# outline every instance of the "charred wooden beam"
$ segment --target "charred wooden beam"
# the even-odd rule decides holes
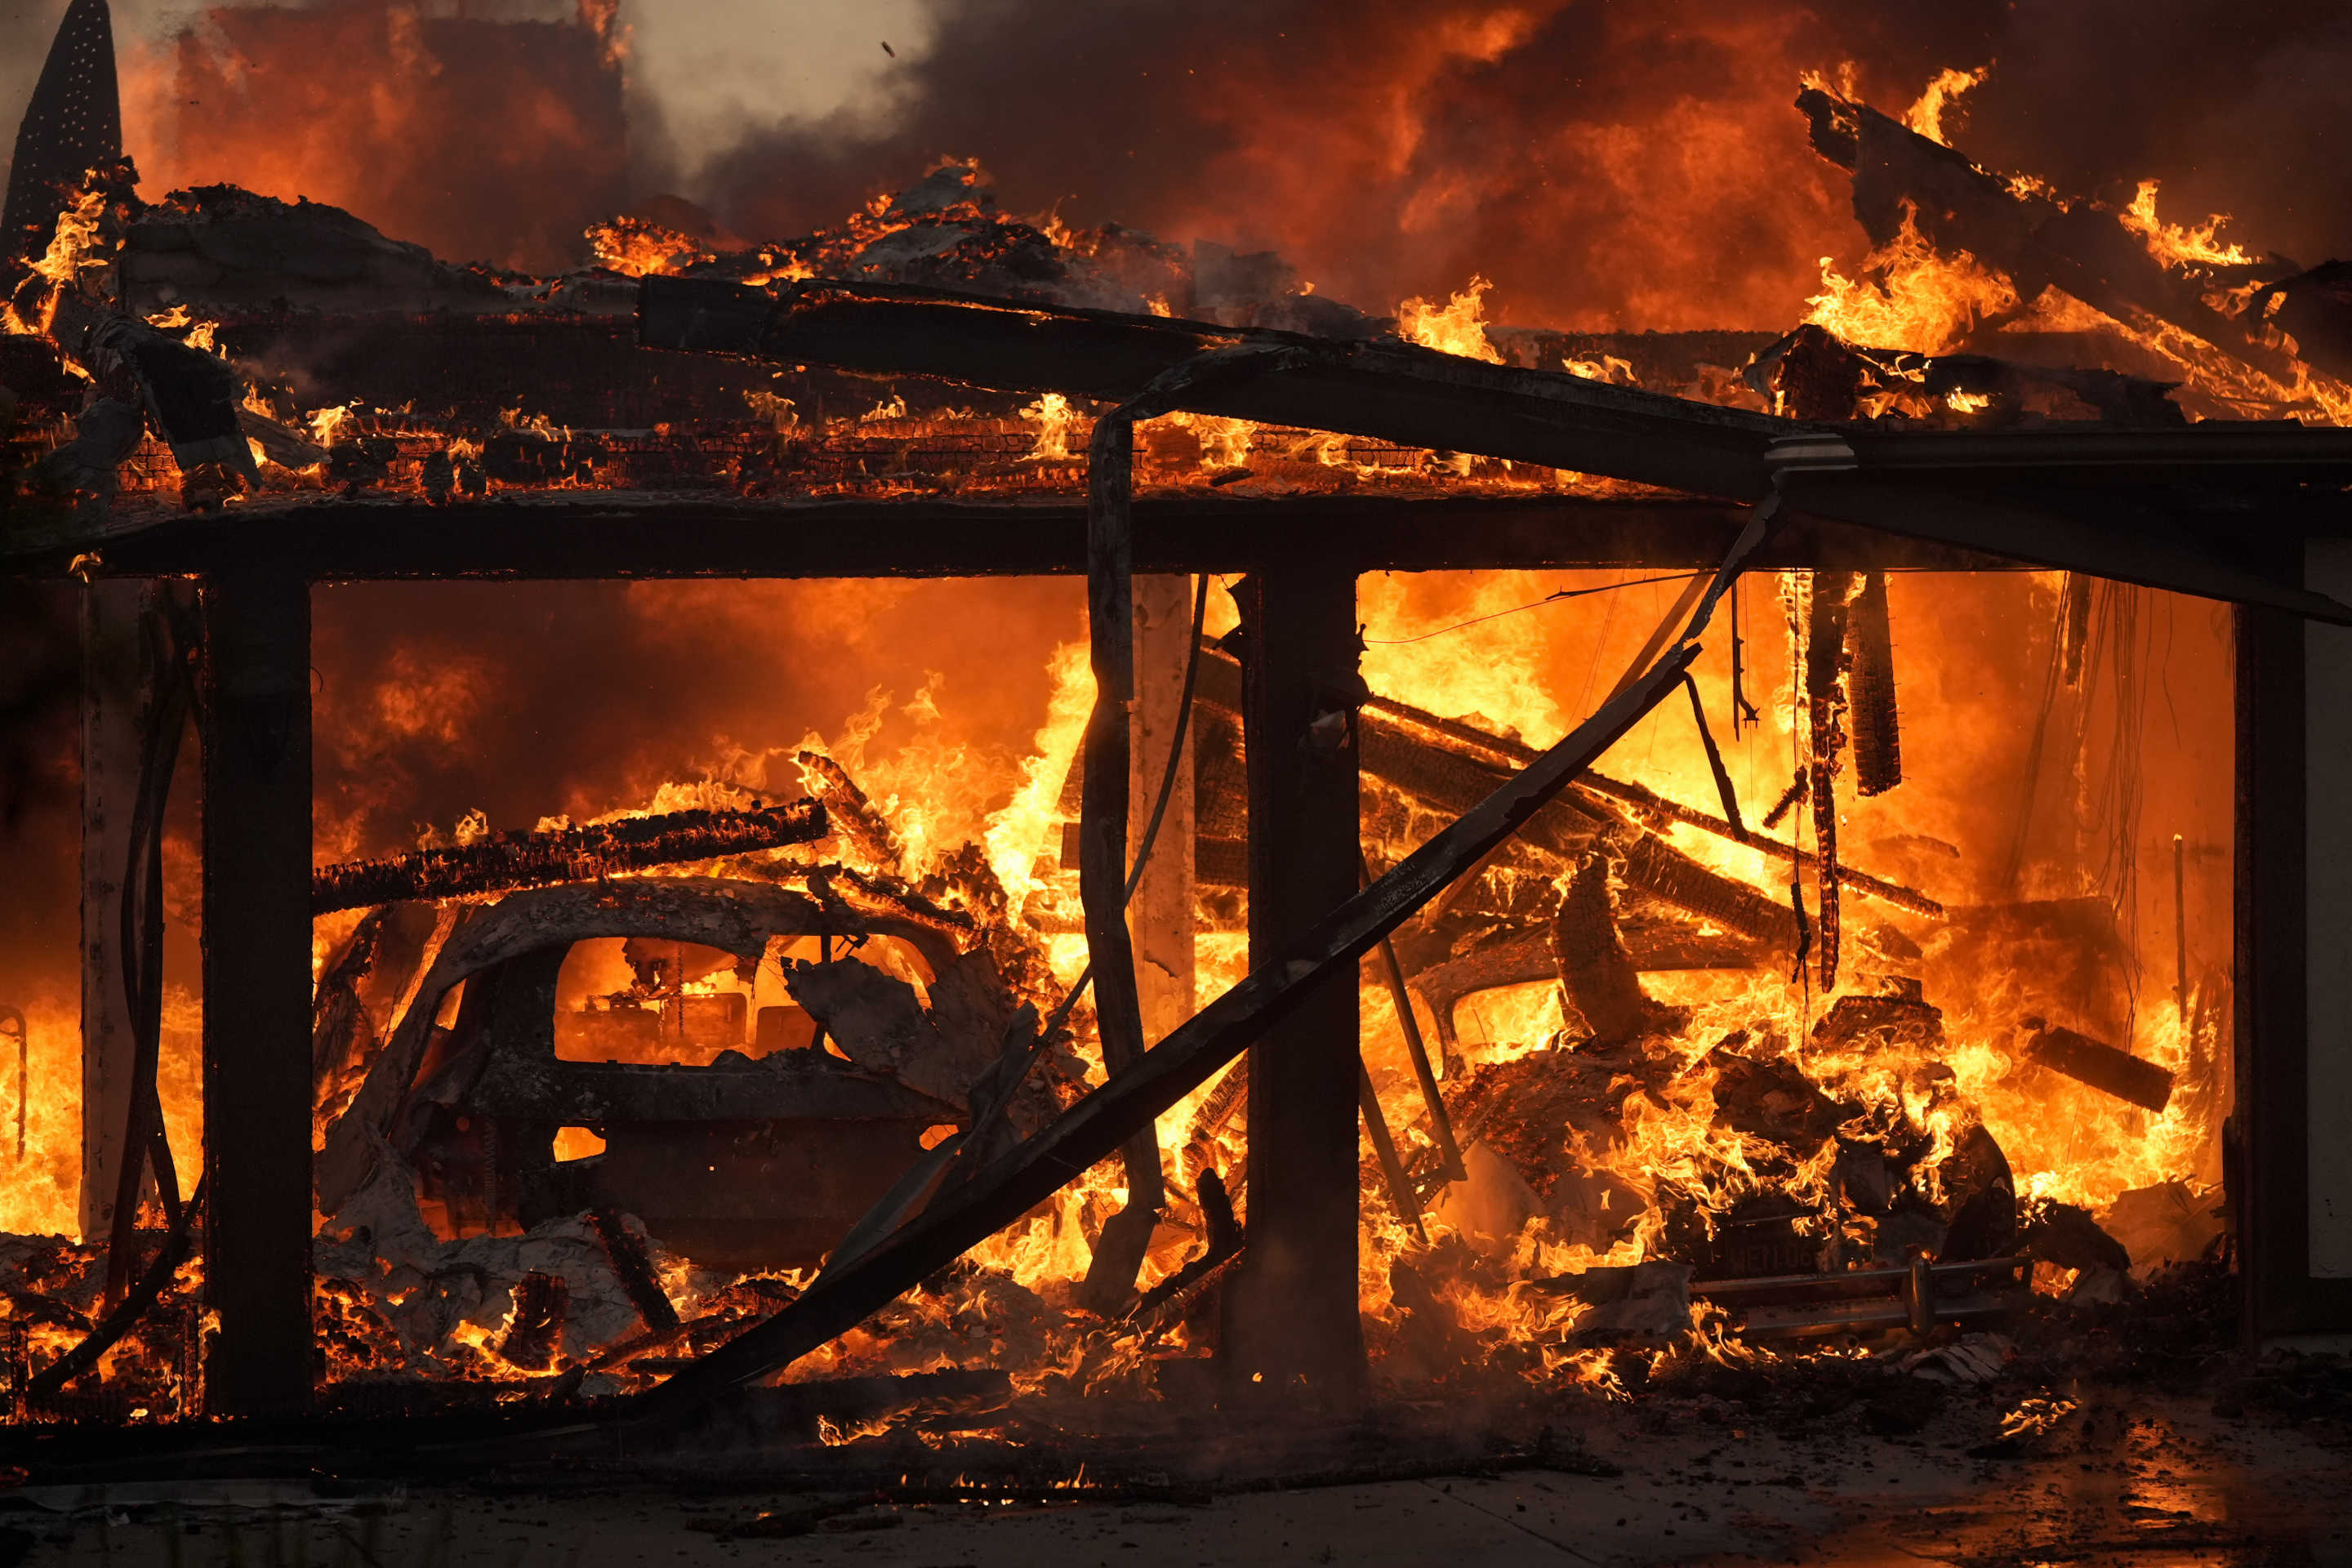
[[[1871,573],[1849,607],[1848,643],[1850,709],[1857,794],[1866,797],[1886,793],[1903,781],[1899,726],[1885,574]]]
[[[1687,825],[1785,861],[1794,857],[1806,865],[1814,864],[1811,854],[1728,822],[1725,818],[1672,801],[1642,785],[1591,773],[1578,781],[1574,794],[1605,797],[1636,808],[1638,815]],[[1442,719],[1389,698],[1375,696],[1366,703],[1366,712],[1375,718],[1395,719],[1431,734],[1446,737],[1506,766],[1523,766],[1536,752],[1521,742],[1489,734],[1460,721]],[[1843,871],[1844,885],[1903,910],[1934,920],[1945,914],[1943,905],[1906,887],[1848,869]],[[1596,806],[1588,803],[1582,809],[1588,819],[1596,815]]]
[[[894,828],[842,766],[827,754],[804,749],[795,757],[813,800],[820,806],[825,832],[855,848],[874,867],[894,873],[903,865],[904,849]]]
[[[94,305],[66,289],[58,296],[50,334],[75,362],[98,375],[120,367],[137,387],[146,416],[169,446],[184,475],[208,465],[217,465],[250,483],[259,477],[239,418],[244,384],[225,360],[180,342],[132,318]]]
[[[1444,734],[1420,733],[1370,705],[1358,721],[1362,771],[1441,811],[1459,813],[1486,794],[1510,771],[1509,763],[1490,761],[1467,747],[1448,743]],[[1590,846],[1598,825],[1592,816],[1580,808],[1572,793],[1553,803],[1528,824],[1521,838],[1562,858],[1578,857]]]
[[[1459,1043],[1454,1016],[1461,1001],[1479,992],[1506,985],[1558,981],[1561,971],[1554,933],[1545,927],[1530,927],[1484,941],[1465,952],[1414,973],[1410,984],[1426,999],[1437,1025],[1441,1043],[1450,1047]],[[1619,929],[1634,972],[1753,968],[1759,960],[1756,945],[1736,937],[1704,937],[1681,921],[1628,921]]]
[[[216,577],[205,584],[205,665],[203,694],[204,1095],[208,1128],[205,1154],[211,1204],[205,1232],[207,1307],[219,1317],[205,1372],[207,1414],[263,1415],[302,1410],[311,1398],[311,918],[310,897],[311,755],[309,586],[296,576]]]
[[[1151,1050],[1129,1072],[1094,1090],[1052,1124],[994,1161],[846,1269],[819,1281],[794,1302],[641,1398],[634,1410],[647,1418],[678,1413],[785,1366],[844,1331],[1037,1205],[1195,1089],[1322,988],[1336,983],[1352,987],[1360,957],[1491,850],[1669,694],[1701,650],[1697,642],[1717,601],[1767,532],[1775,506],[1759,507],[1679,646],[1470,814],[1452,824],[1363,890],[1351,895]]]
[[[1394,1211],[1421,1241],[1427,1242],[1419,1198],[1401,1158],[1368,1069],[1359,1066],[1359,1098],[1367,1140],[1370,1143]]]
[[[1211,349],[1165,369],[1096,424],[1089,447],[1087,544],[1090,649],[1097,690],[1083,755],[1080,880],[1089,961],[1107,1078],[1129,1069],[1145,1052],[1142,1003],[1127,909],[1148,863],[1154,822],[1142,831],[1134,871],[1128,870],[1135,669],[1132,521],[1135,422],[1166,412],[1184,397],[1250,382],[1296,357],[1288,351],[1245,347]],[[1165,1199],[1156,1129],[1148,1123],[1132,1135],[1123,1154],[1129,1191],[1125,1206],[1103,1226],[1086,1282],[1086,1296],[1105,1315],[1131,1289]]]
[[[1406,446],[1485,455],[1742,500],[1759,500],[1780,472],[1803,471],[1790,504],[1822,517],[2202,596],[2233,598],[2352,625],[2352,607],[2252,570],[2225,544],[2190,534],[2160,510],[2141,507],[2119,521],[2117,495],[2002,490],[1999,485],[2046,470],[2057,448],[2023,436],[1886,437],[1851,428],[1840,432],[1548,372],[1494,365],[1390,340],[1346,341],[988,299],[904,286],[807,281],[771,293],[702,280],[653,277],[642,280],[639,324],[646,346],[734,353],[884,374],[917,374],[1009,391],[1050,391],[1118,399],[1179,363],[1206,353],[1258,348],[1289,355],[1285,366],[1243,383],[1202,388],[1176,401],[1185,410],[1388,439]],[[2126,452],[2155,458],[2131,482],[2190,482],[2249,460],[2266,480],[2289,485],[2318,469],[2352,476],[2352,431],[2214,434],[2203,428],[2071,434],[2063,463],[2119,479]]]
[[[2290,384],[2295,379],[2289,356],[2261,342],[2261,316],[2232,320],[2205,303],[2197,279],[2162,266],[2116,215],[2087,203],[2063,205],[2043,195],[2019,195],[2009,183],[1974,165],[1963,153],[1869,107],[1810,86],[1795,100],[1810,122],[1814,149],[1853,174],[1853,210],[1875,245],[1895,239],[1907,221],[1945,251],[1965,251],[2011,277],[2020,298],[2031,301],[2048,284],[2123,321],[2139,312],[2160,319]]]
[[[1449,1181],[1465,1180],[1466,1172],[1452,1123],[1451,1113],[1440,1091],[1431,1058],[1412,1000],[1403,967],[1392,940],[1384,936],[1379,944],[1382,971],[1430,1123],[1433,1142],[1440,1153],[1444,1178]],[[1369,858],[1361,860],[1361,885],[1368,885],[1372,880]]]
[[[1131,542],[1133,416],[1124,407],[1097,423],[1090,448],[1088,527],[1088,617],[1090,655],[1096,689],[1083,752],[1080,878],[1087,941],[1106,1077],[1113,1079],[1140,1061],[1146,1048],[1131,935],[1126,921],[1134,656]],[[1133,1134],[1122,1152],[1129,1196],[1099,1233],[1085,1285],[1086,1299],[1107,1316],[1131,1290],[1165,1201],[1156,1130],[1149,1123]]]
[[[603,1245],[614,1272],[635,1306],[645,1328],[653,1334],[664,1334],[676,1330],[682,1324],[675,1305],[662,1287],[642,1232],[629,1230],[623,1215],[611,1208],[591,1210],[587,1217]]]
[[[827,813],[820,802],[808,800],[744,811],[688,811],[528,833],[500,833],[469,845],[425,851],[389,859],[355,861],[317,868],[310,877],[313,914],[411,900],[437,899],[572,881],[592,880],[631,870],[720,858],[822,839],[829,830]]]
[[[102,1237],[111,1230],[121,1162],[144,1158],[125,1136],[132,1122],[135,1042],[131,976],[137,955],[125,950],[123,905],[133,897],[129,872],[143,742],[156,701],[154,667],[142,642],[142,623],[163,590],[150,580],[94,583],[84,593],[81,616],[82,670],[80,699],[82,994],[81,1008],[82,1053],[80,1223],[83,1236]]]
[[[2169,1101],[2175,1083],[2170,1070],[2063,1026],[2038,1027],[2024,1046],[2024,1059],[2153,1112],[2161,1112]]]
[[[779,501],[714,496],[566,490],[430,504],[425,499],[286,500],[262,496],[226,513],[16,519],[0,537],[0,560],[10,571],[64,578],[78,557],[98,551],[111,574],[172,576],[265,562],[333,581],[469,577],[579,580],[1076,574],[1085,570],[1084,507],[1076,504],[898,498]],[[1736,505],[1682,497],[1310,495],[1266,500],[1214,494],[1146,497],[1136,503],[1135,567],[1139,573],[1238,572],[1312,562],[1371,570],[1688,568],[1719,557],[1739,528]],[[1822,520],[1796,519],[1767,546],[1759,566],[2008,570],[2005,560]],[[142,416],[126,405],[129,445],[136,445]]]
[[[1128,851],[1136,886],[1127,911],[1137,951],[1139,994],[1147,1040],[1161,1038],[1188,1017],[1196,1005],[1195,909],[1196,811],[1193,760],[1199,731],[1183,707],[1187,671],[1197,665],[1193,582],[1187,576],[1150,575],[1135,580],[1136,694],[1129,780],[1131,798],[1145,805],[1129,826]],[[1147,854],[1143,839],[1149,811],[1165,780],[1169,796],[1160,826]]]
[[[1549,372],[1512,370],[1391,340],[1342,342],[1287,332],[1036,305],[887,284],[796,283],[777,293],[695,280],[648,277],[641,285],[640,334],[646,346],[720,352],[887,373],[920,374],[1007,390],[1057,391],[1104,399],[1124,399],[1180,363],[1246,345],[1289,350],[1300,356],[1295,368],[1189,398],[1182,406],[1258,421],[1388,437],[1412,446],[1498,456],[1705,493],[1753,500],[1769,481],[1763,450],[1787,422]]]
[[[1753,888],[1712,871],[1653,835],[1643,835],[1628,847],[1621,874],[1628,887],[1741,937],[1785,952],[1794,946],[1797,934],[1791,911]]]
[[[511,1309],[496,1353],[513,1365],[527,1370],[546,1369],[554,1359],[569,1309],[569,1291],[566,1280],[561,1276],[530,1269],[511,1287]]]
[[[1652,1011],[1618,931],[1609,896],[1606,858],[1595,853],[1578,868],[1553,925],[1552,939],[1559,977],[1572,1004],[1594,1037],[1625,1040],[1643,1031]]]
[[[1363,1375],[1363,1347],[1357,1307],[1359,992],[1352,969],[1297,1000],[1286,1021],[1251,1047],[1249,1080],[1250,1250],[1225,1297],[1226,1320],[1218,1354],[1229,1383],[1290,1388],[1301,1378],[1318,1398],[1351,1399]],[[1307,571],[1253,574],[1235,590],[1242,615],[1244,753],[1249,785],[1249,942],[1254,970],[1290,949],[1321,915],[1354,896],[1362,875],[1353,705],[1361,698],[1354,576],[1340,572]]]
[[[1845,686],[1848,605],[1853,585],[1852,574],[1841,573],[1811,573],[1804,599],[1808,608],[1804,661],[1811,797],[1818,850],[1819,973],[1824,993],[1834,985],[1841,955],[1840,868],[1834,779],[1843,767],[1847,702]]]

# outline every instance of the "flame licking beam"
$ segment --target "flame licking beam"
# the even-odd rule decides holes
[[[1777,489],[1754,510],[1680,643],[1534,763],[1313,927],[1039,1132],[998,1158],[839,1273],[821,1279],[796,1301],[638,1399],[634,1414],[640,1419],[674,1416],[796,1361],[857,1323],[1043,1201],[1195,1089],[1287,1015],[1320,981],[1353,973],[1360,957],[1499,845],[1675,689],[1701,650],[1696,638],[1781,508]]]
[[[709,280],[648,276],[639,282],[639,340],[646,347],[733,354],[869,374],[919,375],[978,387],[1122,401],[1178,364],[1220,350],[1253,346],[1296,351],[1285,363],[1244,381],[1207,383],[1173,400],[1175,409],[1378,438],[1412,447],[1476,454],[1753,503],[1786,475],[1790,504],[1810,514],[2019,560],[2352,626],[2352,607],[2265,574],[2152,504],[2126,505],[2119,488],[2251,481],[2280,485],[2352,478],[2352,430],[2200,426],[2175,431],[1960,433],[1906,437],[1816,426],[1544,371],[1493,364],[1392,340],[1353,341],[992,299],[900,285],[804,280],[772,292]],[[2040,484],[2023,502],[2013,481],[2067,478],[2077,485]]]
[[[1812,145],[1824,158],[1853,174],[1853,207],[1874,245],[1885,246],[1901,230],[1907,204],[1926,237],[1945,251],[1966,251],[2014,279],[2021,298],[2031,300],[2048,283],[2110,315],[2126,320],[2135,310],[2155,316],[2272,374],[2294,381],[2292,360],[2259,341],[2259,313],[2234,321],[2205,304],[2191,276],[2166,268],[2116,215],[2083,203],[2065,207],[2043,195],[2021,196],[1957,151],[1873,109],[1814,86],[1799,93],[1795,106],[1808,117]]]
[[[824,808],[812,798],[751,811],[688,811],[537,832],[499,834],[463,847],[426,850],[396,858],[356,861],[320,868],[312,875],[313,915],[409,900],[438,899],[604,877],[618,872],[710,859],[814,841],[829,831]]]

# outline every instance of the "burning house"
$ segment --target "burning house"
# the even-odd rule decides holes
[[[586,173],[488,240],[487,199],[388,186],[375,216],[217,182],[145,197],[124,154],[105,0],[73,0],[21,132],[7,209],[5,570],[71,599],[79,641],[79,1008],[7,1007],[23,1164],[37,1035],[70,1035],[80,1115],[0,1246],[0,1351],[26,1468],[192,1452],[215,1419],[307,1454],[366,1440],[425,1469],[698,1446],[907,1470],[909,1453],[969,1477],[1103,1408],[1343,1414],[1460,1398],[1549,1413],[1633,1402],[1699,1368],[1810,1377],[1859,1406],[1886,1377],[2019,1365],[2002,1440],[2058,1419],[2072,1322],[2193,1300],[2215,1352],[2352,1327],[2352,1174],[2335,1148],[2346,718],[2352,334],[2342,267],[2255,259],[2156,215],[1988,171],[1924,121],[1807,80],[1791,109],[1874,247],[1863,280],[1828,276],[1807,320],[1736,331],[1574,333],[1486,321],[1479,286],[1378,315],[1311,289],[1280,257],[1007,213],[978,164],[954,161],[821,232],[726,248],[619,207],[613,18],[431,21],[366,5],[219,12],[178,58],[183,99],[240,94],[300,123],[358,109],[268,89],[270,50],[403,60],[460,122],[475,92],[563,130],[529,143]],[[683,592],[656,700],[686,703],[737,591],[786,584],[801,616],[962,615],[986,661],[1026,662],[1014,747],[907,766],[865,752],[896,699],[810,737],[426,828],[383,780],[390,741],[462,751],[495,620],[617,582]],[[387,640],[452,584],[490,594],[425,663]],[[179,130],[226,181],[270,133],[190,107]],[[539,653],[551,704],[610,624]],[[564,746],[562,711],[513,719],[531,748]],[[940,675],[898,716],[937,721]]]

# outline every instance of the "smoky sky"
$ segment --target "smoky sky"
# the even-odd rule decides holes
[[[2339,153],[2352,128],[2352,21],[2333,5],[2233,6],[2167,0],[1982,0],[1888,5],[1843,0],[1807,7],[1709,0],[1403,4],[1399,0],[1219,0],[1075,6],[1041,0],[942,0],[929,47],[889,84],[899,116],[885,132],[863,112],[754,134],[703,170],[699,191],[742,233],[780,236],[834,222],[874,192],[908,182],[940,154],[981,158],[1015,211],[1058,206],[1065,218],[1281,248],[1327,291],[1376,309],[1487,275],[1501,317],[1591,327],[1779,326],[1794,315],[1824,253],[1850,258],[1861,244],[1839,175],[1808,152],[1792,99],[1800,72],[1851,65],[1865,95],[1897,112],[1943,68],[1994,67],[1947,132],[1981,162],[2093,194],[2158,177],[2168,218],[2232,213],[2234,236],[2308,263],[2352,252],[2352,172]]]

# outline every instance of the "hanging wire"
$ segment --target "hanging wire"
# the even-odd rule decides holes
[[[1564,589],[1526,605],[1475,616],[1464,621],[1412,637],[1394,639],[1366,638],[1368,646],[1405,646],[1427,640],[1476,625],[1570,599],[1612,592],[1619,589],[1665,582],[1680,582],[1687,580],[1689,573],[1675,574],[1578,589]]]

